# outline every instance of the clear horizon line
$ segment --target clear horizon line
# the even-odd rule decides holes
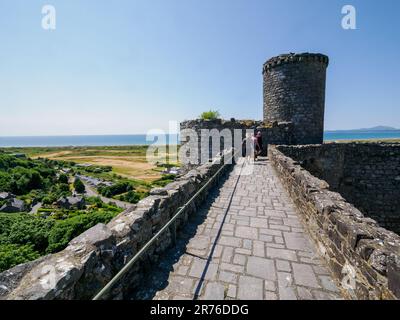
[[[0,135],[0,138],[21,138],[40,137],[44,137],[42,138],[51,137],[96,137],[117,136],[146,136],[149,134],[145,133],[131,133],[129,134],[71,134],[67,135],[63,134],[45,135],[20,135],[6,136]],[[180,133],[164,133],[167,135],[175,135]]]
[[[51,137],[95,137],[118,136],[146,136],[149,134],[145,133],[135,133],[123,134],[119,133],[113,134],[109,133],[111,134],[68,134],[70,135],[62,134],[57,134],[35,135],[14,135],[10,136],[6,135],[0,135],[0,138],[23,138],[44,137],[42,138]],[[324,130],[324,133],[336,132],[340,131],[369,130],[371,130],[373,127],[369,128],[347,129],[332,129]],[[396,128],[391,129],[377,130],[372,130],[377,132],[382,131],[400,131],[400,129]],[[168,135],[175,135],[179,134],[179,132],[173,133],[166,132],[165,134]]]

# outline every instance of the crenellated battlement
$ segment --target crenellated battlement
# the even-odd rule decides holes
[[[302,53],[298,54],[292,53],[287,54],[282,54],[271,58],[263,64],[263,73],[270,71],[272,68],[286,64],[299,63],[315,62],[324,64],[326,68],[329,64],[329,57],[323,54],[315,53]]]

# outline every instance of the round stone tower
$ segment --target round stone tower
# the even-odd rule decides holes
[[[265,122],[293,122],[293,142],[296,144],[318,144],[323,142],[324,115],[325,101],[326,69],[330,60],[327,56],[320,54],[305,53],[299,54],[290,53],[282,55],[270,59],[263,65],[263,78],[264,82],[263,86],[264,100],[263,109]]]

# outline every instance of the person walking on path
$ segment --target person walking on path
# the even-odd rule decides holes
[[[260,156],[262,152],[262,135],[260,131],[258,131],[256,135],[256,140],[255,151],[256,155],[255,153],[255,159],[257,159],[257,156]]]
[[[246,137],[243,139],[242,144],[242,157],[245,157],[248,162],[253,158],[255,153],[254,148],[254,135],[249,134],[251,133],[246,133]]]
[[[261,152],[261,148],[258,142],[258,141],[257,137],[253,134],[247,133],[245,139],[243,139],[242,146],[242,156],[247,158],[248,162],[250,162],[250,160],[257,160],[257,155]]]
[[[254,161],[257,161],[257,159],[259,152],[260,148],[258,144],[258,140],[256,136],[253,133],[251,139],[252,137],[253,147]]]

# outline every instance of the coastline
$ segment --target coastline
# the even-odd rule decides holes
[[[371,138],[369,139],[334,139],[324,140],[324,143],[347,143],[351,142],[368,143],[384,142],[387,143],[400,143],[400,138]]]
[[[143,134],[139,135],[89,135],[59,136],[40,136],[0,137],[0,149],[48,148],[99,148],[114,147],[112,148],[146,147],[150,145],[167,145],[174,146],[179,145],[179,135],[175,134],[169,134],[162,137],[151,137]],[[400,130],[392,131],[365,131],[361,132],[357,131],[352,132],[336,131],[326,131],[324,134],[324,142],[328,143],[333,142],[337,142],[341,143],[346,142],[363,141],[374,142],[378,141],[389,142],[400,142]]]

